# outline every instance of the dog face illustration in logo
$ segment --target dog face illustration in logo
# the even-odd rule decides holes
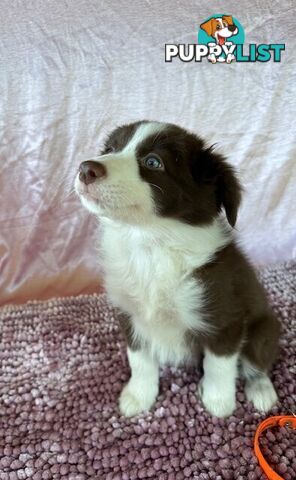
[[[216,18],[212,17],[207,21],[200,25],[200,28],[204,30],[208,35],[214,38],[216,43],[209,43],[208,46],[220,45],[221,47],[225,44],[226,46],[233,44],[227,40],[232,36],[238,34],[238,27],[234,24],[233,17],[228,15],[224,15],[221,17]],[[234,55],[228,54],[226,58],[222,57],[217,58],[214,54],[210,54],[207,59],[213,63],[217,61],[231,63],[231,61],[235,59]]]

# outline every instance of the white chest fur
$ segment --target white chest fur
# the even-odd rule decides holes
[[[213,246],[209,244],[204,237],[201,245],[197,240],[198,229],[186,226],[187,231],[177,232],[174,224],[174,236],[169,228],[163,229],[132,227],[107,221],[103,223],[102,256],[105,273],[105,284],[108,295],[114,306],[118,307],[131,317],[135,337],[162,363],[177,364],[190,358],[190,354],[185,341],[185,334],[188,329],[193,329],[198,332],[207,330],[207,325],[201,314],[201,308],[204,304],[204,286],[193,276],[193,270],[208,261],[219,247],[226,242],[225,234],[221,234],[221,227]],[[213,231],[209,237],[213,241]]]

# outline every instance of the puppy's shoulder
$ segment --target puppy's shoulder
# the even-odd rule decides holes
[[[266,296],[263,288],[259,281],[255,270],[245,254],[236,243],[232,240],[228,245],[216,253],[212,261],[195,270],[194,275],[198,280],[202,282],[207,292],[209,298],[222,305],[228,310],[230,307],[230,302],[237,308],[261,310],[266,307]]]

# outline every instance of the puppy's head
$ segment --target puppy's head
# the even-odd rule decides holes
[[[223,45],[228,38],[238,33],[238,29],[233,20],[233,16],[224,15],[223,17],[217,18],[212,18],[200,25],[200,28],[204,30],[208,35],[214,37],[218,45]]]
[[[234,227],[241,196],[241,189],[231,166],[227,164],[222,156],[213,152],[212,148],[207,148],[202,140],[196,136],[175,125],[155,122],[142,121],[117,128],[107,139],[100,155],[81,164],[75,180],[75,188],[84,206],[90,211],[100,216],[133,224],[149,223],[164,217],[195,225],[210,224],[218,215],[223,207],[229,223]]]

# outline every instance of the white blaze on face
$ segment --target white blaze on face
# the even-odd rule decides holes
[[[122,153],[131,152],[129,153],[135,154],[136,148],[147,138],[153,135],[157,135],[166,125],[161,123],[155,122],[147,122],[140,125],[136,130],[134,134],[122,151]]]
[[[214,34],[215,37],[217,42],[219,45],[223,45],[225,43],[225,39],[237,34],[238,30],[237,29],[233,32],[230,31],[227,25],[226,27],[225,24],[222,19],[223,18],[217,18],[216,20],[218,21],[221,27],[221,29],[216,31]]]
[[[98,215],[109,217],[112,219],[123,220],[129,219],[143,221],[145,217],[153,215],[154,211],[154,205],[149,184],[140,177],[138,164],[136,156],[137,147],[144,142],[146,138],[157,135],[161,130],[165,128],[165,124],[154,122],[148,122],[139,125],[131,138],[126,145],[121,151],[96,157],[94,160],[104,164],[107,171],[107,176],[103,179],[90,184],[86,186],[82,184],[77,176],[75,182],[75,188],[80,197],[82,204],[90,211]]]

